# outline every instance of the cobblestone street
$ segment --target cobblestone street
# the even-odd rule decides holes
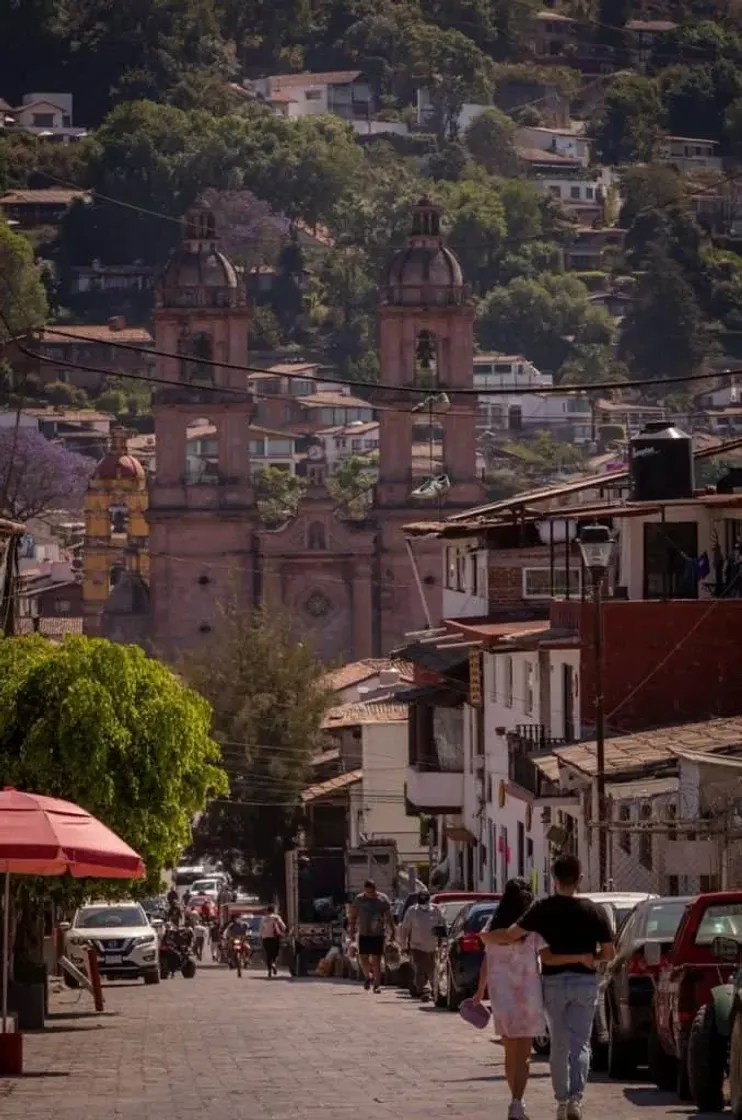
[[[348,982],[307,979],[294,982],[284,975],[271,982],[253,971],[239,980],[232,972],[205,966],[191,982],[179,977],[152,988],[136,985],[106,987],[106,1014],[88,1016],[89,998],[67,990],[55,998],[49,1031],[25,1037],[25,1077],[0,1081],[0,1117],[5,1120],[185,1120],[199,1116],[213,1120],[488,1120],[505,1116],[508,1097],[503,1075],[501,1049],[493,1044],[491,1032],[475,1032],[454,1015],[412,1003],[405,995],[389,988],[377,997]],[[590,1086],[585,1118],[662,1120],[695,1113],[647,1084],[597,1082]],[[532,1120],[554,1116],[547,1063],[536,1060],[527,1100]]]

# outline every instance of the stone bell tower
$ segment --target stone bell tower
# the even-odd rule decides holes
[[[150,560],[154,646],[166,654],[197,646],[212,631],[218,607],[236,594],[242,599],[252,586],[251,560],[253,512],[248,430],[252,407],[245,373],[211,364],[215,361],[247,365],[250,315],[244,286],[231,261],[218,247],[214,216],[208,208],[196,206],[185,217],[181,244],[176,248],[157,285],[154,316],[156,349],[164,354],[157,357],[157,376],[171,384],[157,387],[153,397],[156,444],[155,476],[151,483],[148,518],[150,523]]]
[[[482,490],[476,471],[476,397],[455,392],[473,387],[473,334],[474,308],[468,285],[464,281],[460,263],[441,235],[441,209],[425,198],[414,207],[408,246],[394,257],[387,273],[380,311],[380,384],[391,391],[382,395],[388,410],[380,412],[380,474],[377,492],[377,506],[394,508],[415,506],[409,496],[414,487],[412,471],[412,443],[413,421],[425,418],[411,412],[412,407],[425,399],[426,394],[445,393],[450,402],[445,413],[435,417],[443,429],[443,457],[451,488],[441,497],[444,507],[465,507],[481,500]],[[402,386],[420,388],[420,395],[392,391]]]

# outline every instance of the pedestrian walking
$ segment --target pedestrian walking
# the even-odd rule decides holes
[[[594,902],[576,896],[581,878],[580,860],[570,854],[557,857],[552,870],[556,894],[536,902],[508,929],[495,931],[484,937],[485,943],[512,944],[537,933],[551,952],[551,957],[544,955],[542,962],[544,1006],[550,1033],[552,1083],[557,1104],[557,1120],[581,1120],[583,1096],[589,1072],[592,1026],[598,995],[597,962],[612,960],[615,954],[611,927],[605,910]]]
[[[367,991],[373,986],[375,994],[381,990],[382,961],[384,955],[385,933],[389,932],[390,940],[394,940],[394,930],[390,902],[387,896],[378,892],[375,881],[370,879],[365,882],[363,891],[357,895],[349,909],[350,937],[353,941],[358,933],[358,949],[360,966],[364,977],[364,987]]]
[[[286,926],[273,905],[269,905],[260,923],[259,934],[263,949],[269,979],[277,974],[277,961],[280,950],[281,938],[286,934]]]
[[[507,881],[498,907],[482,934],[485,951],[475,1002],[481,1002],[488,988],[490,997],[495,1031],[502,1038],[505,1054],[505,1073],[511,1097],[508,1120],[526,1120],[523,1101],[528,1080],[533,1038],[544,1031],[544,1006],[541,979],[541,964],[562,965],[579,962],[580,958],[571,955],[555,956],[548,948],[545,940],[537,933],[530,933],[522,939],[505,944],[498,943],[498,939],[525,915],[534,900],[528,883],[522,877]]]
[[[437,950],[440,940],[446,935],[446,924],[444,916],[439,907],[431,903],[430,894],[426,889],[418,893],[417,900],[407,911],[398,931],[398,938],[401,948],[409,950],[413,974],[410,994],[425,1002],[429,1001]]]

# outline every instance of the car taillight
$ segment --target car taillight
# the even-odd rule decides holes
[[[627,974],[634,977],[649,975],[649,969],[644,954],[643,949],[638,949],[632,955],[628,963]]]
[[[463,933],[459,939],[459,947],[461,952],[474,952],[482,949],[482,943],[478,934],[474,933]]]

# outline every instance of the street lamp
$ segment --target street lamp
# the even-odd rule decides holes
[[[599,860],[599,889],[605,889],[607,877],[607,850],[605,776],[605,727],[603,673],[603,641],[602,592],[604,581],[611,562],[615,545],[615,539],[607,527],[597,524],[583,526],[578,538],[578,542],[584,567],[590,574],[592,584],[594,613],[594,631],[596,742]]]

